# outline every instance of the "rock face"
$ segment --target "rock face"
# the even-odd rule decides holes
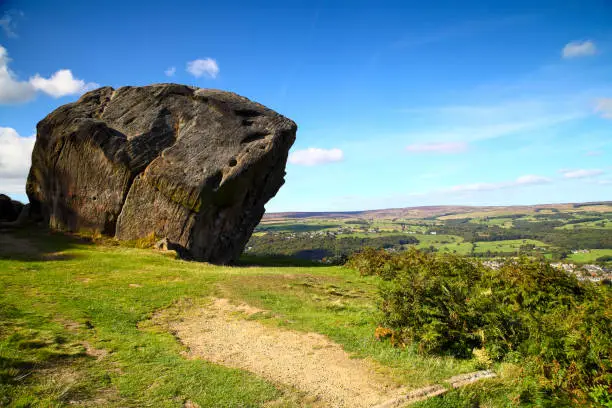
[[[22,211],[24,206],[21,202],[13,200],[9,197],[3,194],[0,194],[0,222],[11,222],[16,221]]]
[[[161,84],[143,87],[101,88],[83,95],[77,102],[60,107],[39,123],[26,190],[34,212],[38,212],[55,228],[98,231],[125,240],[136,239],[152,234],[163,237],[196,259],[217,263],[228,263],[237,259],[265,210],[264,205],[283,185],[288,151],[294,141],[297,127],[294,122],[261,105],[232,93],[173,84]]]

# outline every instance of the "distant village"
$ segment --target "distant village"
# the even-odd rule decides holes
[[[569,274],[575,275],[578,280],[582,281],[601,282],[605,281],[612,282],[612,269],[593,264],[579,265],[567,263],[558,262],[554,263],[551,263],[551,266],[556,269],[562,270]],[[497,270],[503,265],[503,261],[499,260],[489,260],[481,262],[488,267]]]

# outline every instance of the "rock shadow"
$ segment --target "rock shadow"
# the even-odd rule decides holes
[[[74,259],[74,255],[65,252],[78,246],[91,245],[92,243],[91,239],[80,237],[33,226],[29,226],[17,229],[12,229],[0,228],[0,260],[14,260],[26,262],[58,261]]]

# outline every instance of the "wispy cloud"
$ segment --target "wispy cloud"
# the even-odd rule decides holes
[[[0,26],[7,37],[12,38],[17,38],[18,36],[16,32],[17,22],[17,17],[21,17],[25,14],[18,10],[9,10],[4,13],[0,19]]]
[[[563,58],[572,58],[590,56],[595,55],[597,51],[597,48],[594,42],[589,40],[584,41],[574,41],[570,42],[564,46],[561,53]]]
[[[519,197],[518,194],[509,194],[508,190],[528,188],[532,186],[553,186],[554,180],[547,177],[536,175],[525,175],[512,180],[498,182],[461,184],[445,188],[432,189],[427,191],[408,193],[401,193],[373,197],[371,196],[359,195],[335,197],[319,209],[324,210],[335,209],[342,210],[356,210],[431,205],[507,205],[507,197]],[[501,202],[496,201],[503,197]]]
[[[407,135],[416,142],[423,140],[439,140],[443,143],[466,143],[506,136],[521,132],[532,131],[558,125],[562,123],[582,118],[589,115],[588,104],[576,103],[576,106],[560,104],[556,105],[551,101],[540,99],[541,100],[512,101],[493,103],[489,105],[466,105],[444,106],[428,108],[406,109],[402,111],[428,124],[426,131],[417,131]]]
[[[328,149],[316,148],[311,148],[302,150],[298,150],[290,154],[289,159],[289,163],[297,165],[312,166],[335,162],[341,162],[344,158],[344,154],[342,150],[337,148]]]
[[[48,78],[45,78],[37,74],[29,79],[29,81],[19,81],[8,67],[10,61],[7,51],[4,47],[0,46],[0,104],[22,103],[33,99],[38,91],[42,92],[53,97],[57,98],[68,95],[79,94],[100,86],[93,82],[87,83],[83,80],[75,78],[70,70],[66,69],[59,70]]]
[[[562,176],[567,179],[575,179],[588,178],[598,176],[604,174],[604,171],[600,169],[562,169],[558,172],[564,175]]]
[[[188,62],[186,69],[189,73],[197,78],[204,76],[214,79],[219,74],[220,70],[216,60],[209,58],[204,59],[198,59]]]
[[[610,119],[612,119],[612,98],[600,98],[597,102],[595,109],[595,111],[599,113],[602,117]]]
[[[468,147],[467,143],[463,142],[432,142],[430,143],[417,143],[409,145],[406,148],[407,151],[411,153],[438,153],[451,154],[462,153],[466,151]]]
[[[455,40],[475,35],[483,32],[495,30],[510,26],[522,25],[533,20],[533,16],[529,15],[516,15],[501,18],[497,18],[467,21],[457,23],[453,25],[449,25],[442,29],[428,32],[416,31],[405,34],[402,38],[392,43],[390,48],[409,48],[427,45],[450,40]]]
[[[174,76],[176,72],[176,68],[173,66],[165,70],[164,72],[166,76],[170,77]]]
[[[456,185],[446,189],[440,190],[444,192],[465,192],[488,191],[512,188],[524,186],[545,184],[553,182],[550,178],[536,175],[525,175],[511,181],[505,181],[493,183],[477,183]]]

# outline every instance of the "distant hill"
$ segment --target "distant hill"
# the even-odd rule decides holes
[[[266,213],[263,218],[266,221],[282,219],[302,219],[307,218],[330,219],[357,218],[368,219],[416,219],[444,217],[448,219],[457,218],[466,218],[478,216],[494,216],[537,213],[543,211],[560,211],[564,212],[579,211],[612,212],[612,201],[602,201],[600,202],[568,203],[562,204],[547,204],[512,206],[428,206],[384,209],[359,211],[333,212],[288,212]]]

